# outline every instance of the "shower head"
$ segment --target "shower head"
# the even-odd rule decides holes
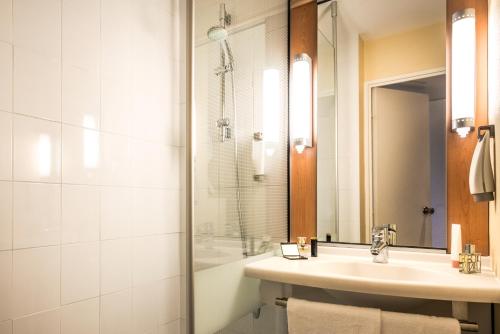
[[[227,30],[221,26],[214,26],[210,28],[207,33],[208,38],[213,41],[222,41],[226,39],[228,35],[228,34]]]

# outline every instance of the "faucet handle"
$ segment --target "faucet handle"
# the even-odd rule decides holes
[[[395,224],[387,224],[383,225],[387,232],[387,241],[388,245],[394,246],[396,244],[397,240],[397,225]]]
[[[372,230],[372,240],[376,236],[382,236],[385,240],[385,241],[388,245],[393,246],[396,244],[397,240],[397,228],[396,224],[381,224],[383,225],[374,226]]]
[[[385,229],[386,229],[390,232],[397,232],[397,225],[395,224],[382,224],[384,225],[380,225]]]

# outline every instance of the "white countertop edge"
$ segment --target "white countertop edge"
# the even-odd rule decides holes
[[[500,303],[500,281],[490,269],[483,267],[483,273],[468,275],[458,273],[458,269],[452,269],[449,260],[449,254],[429,254],[426,258],[428,266],[452,275],[454,280],[430,282],[377,279],[316,272],[312,273],[298,269],[298,261],[284,260],[280,255],[246,264],[244,271],[246,276],[269,281],[327,289],[403,297],[442,300],[491,303]],[[319,261],[350,256],[363,262],[372,258],[366,255],[366,250],[347,251],[335,247],[336,251],[328,251],[321,249],[323,256],[310,260]],[[412,252],[407,254],[392,252],[390,257],[398,264],[407,263],[412,266],[421,265],[422,254]],[[365,255],[359,258],[360,253]]]

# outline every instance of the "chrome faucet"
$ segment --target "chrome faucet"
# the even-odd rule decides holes
[[[373,256],[373,262],[378,263],[387,263],[389,255],[388,252],[388,247],[396,244],[397,229],[395,224],[386,224],[382,225],[373,227],[372,232],[372,243],[370,251]]]

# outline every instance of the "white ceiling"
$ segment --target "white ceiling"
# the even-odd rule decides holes
[[[339,15],[342,15],[357,28],[361,36],[365,39],[371,39],[394,34],[400,32],[406,31],[444,21],[446,16],[446,0],[338,0],[339,6]]]

